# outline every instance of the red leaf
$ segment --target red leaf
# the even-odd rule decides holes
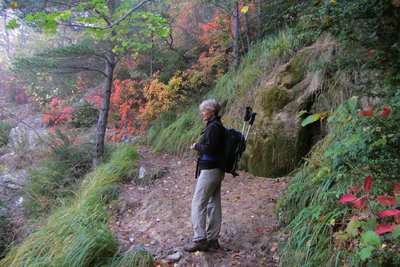
[[[390,210],[385,210],[378,213],[378,215],[381,219],[381,217],[385,217],[389,216],[398,215],[400,214],[400,210],[394,209]]]
[[[348,189],[353,192],[361,192],[361,189],[358,187],[356,186],[352,186],[354,187],[349,187]]]
[[[357,208],[362,208],[364,205],[365,207],[365,205],[367,198],[368,197],[363,196],[353,203],[353,206]]]
[[[390,107],[386,106],[381,110],[380,114],[381,118],[383,118],[389,115],[391,111]]]
[[[394,193],[395,195],[400,194],[400,182],[398,182],[394,187]]]
[[[356,199],[357,201],[357,197],[355,195],[351,194],[346,194],[342,195],[338,202],[340,203],[338,204],[342,204],[355,201]]]
[[[376,234],[380,235],[388,232],[391,232],[399,225],[395,224],[391,225],[385,224],[380,224],[375,231]]]
[[[373,107],[369,107],[359,112],[358,115],[362,117],[372,117],[374,114],[374,109]]]
[[[368,50],[367,53],[369,56],[375,55],[376,53],[376,51],[374,50]]]
[[[395,206],[396,204],[396,202],[395,197],[383,196],[378,196],[377,199],[377,201],[381,203],[390,205]]]
[[[372,184],[372,175],[367,176],[364,180],[364,190],[365,192],[369,192],[371,190]]]

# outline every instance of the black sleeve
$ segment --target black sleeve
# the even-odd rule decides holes
[[[210,123],[212,124],[208,125],[205,131],[204,136],[202,142],[195,145],[195,150],[202,154],[218,155],[222,153],[221,149],[223,149],[221,147],[223,143],[224,135],[225,133],[223,127],[220,126],[215,123]]]

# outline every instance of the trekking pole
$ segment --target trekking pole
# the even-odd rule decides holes
[[[252,113],[252,108],[248,106],[249,107],[246,107],[245,115],[244,118],[244,122],[242,130],[242,135],[244,135],[245,128],[246,126],[246,122],[250,120]]]
[[[251,118],[249,123],[249,127],[246,134],[245,139],[247,142],[248,135],[253,124],[255,119],[255,117],[257,114],[258,113],[254,112],[251,114]]]

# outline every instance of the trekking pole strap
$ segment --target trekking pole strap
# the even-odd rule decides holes
[[[251,118],[252,112],[252,108],[248,106],[246,108],[244,117],[244,121],[241,133],[243,134],[241,135],[244,135],[246,127],[246,122],[250,120]]]

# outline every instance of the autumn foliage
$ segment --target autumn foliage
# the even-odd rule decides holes
[[[68,122],[72,121],[72,115],[74,108],[71,106],[66,104],[66,101],[58,98],[53,98],[49,104],[49,111],[48,111],[41,116],[43,120],[46,125],[51,126],[62,125]]]
[[[375,200],[379,203],[386,206],[394,207],[394,209],[388,209],[382,210],[378,212],[378,218],[382,219],[388,217],[393,217],[394,222],[390,223],[391,224],[385,223],[378,224],[376,228],[375,233],[379,235],[384,234],[388,232],[392,232],[396,227],[400,225],[400,207],[397,206],[396,201],[396,197],[400,196],[400,182],[394,186],[393,193],[395,194],[392,196],[387,196],[381,195],[376,197]],[[356,187],[350,187],[349,190],[352,193],[347,193],[341,196],[338,202],[341,204],[350,204],[358,210],[357,214],[360,214],[359,211],[366,210],[369,206],[369,202],[374,200],[370,193],[372,186],[372,175],[368,175],[364,180],[364,184],[363,188],[364,194],[360,196],[357,196],[353,193],[363,191]],[[366,216],[371,216],[371,212],[370,210]]]

